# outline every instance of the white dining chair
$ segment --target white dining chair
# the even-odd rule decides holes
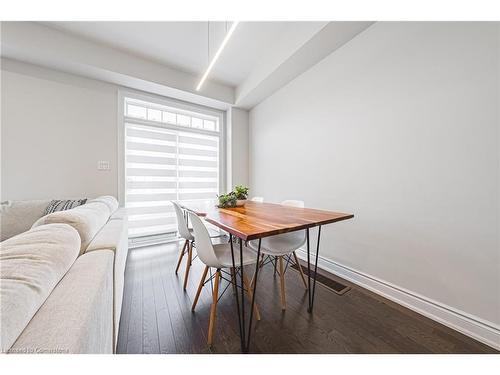
[[[236,275],[240,268],[233,270],[232,256],[231,251],[231,245],[227,243],[216,244],[212,244],[208,231],[202,221],[196,214],[189,212],[188,214],[191,220],[196,240],[196,247],[198,256],[205,266],[192,306],[192,310],[194,313],[203,286],[213,279],[213,286],[208,333],[208,346],[212,345],[215,327],[217,305],[219,298],[219,287],[222,279],[234,284],[236,280]],[[242,250],[243,260],[243,266],[254,264],[258,261],[255,252],[244,246]],[[250,299],[252,298],[249,279],[244,275],[242,286]],[[234,251],[234,257],[235,265],[240,265],[240,251]],[[254,312],[257,320],[260,320],[260,313],[256,302],[254,305]],[[210,268],[216,268],[215,274],[206,281],[207,274]],[[225,270],[229,269],[229,273]],[[224,276],[228,276],[227,280]]]
[[[192,260],[193,246],[195,238],[192,232],[188,226],[187,218],[184,214],[183,210],[177,202],[171,201],[174,207],[175,213],[176,213],[178,233],[179,237],[185,240],[184,244],[180,253],[175,272],[177,274],[184,255],[187,254],[186,266],[184,278],[183,289],[186,289],[189,273],[192,264]]]
[[[251,201],[255,202],[259,202],[260,203],[264,202],[264,198],[262,197],[257,196],[252,198],[251,197]]]
[[[183,285],[183,289],[186,290],[190,269],[192,265],[193,257],[193,252],[196,246],[192,247],[195,243],[195,238],[192,230],[188,224],[188,216],[180,205],[176,201],[171,201],[174,207],[176,215],[177,220],[178,232],[179,237],[185,240],[183,247],[180,253],[175,272],[176,276],[178,274],[178,270],[184,257],[187,253],[186,267]],[[211,233],[209,238],[216,238],[224,236],[219,233]]]
[[[306,289],[307,289],[307,283],[301,266],[295,251],[302,247],[306,241],[306,236],[305,231],[296,231],[294,232],[286,233],[264,238],[261,241],[261,253],[274,264],[275,274],[279,266],[281,304],[282,310],[286,310],[285,281],[285,274],[286,268],[284,265],[284,259],[286,258],[287,263],[291,262],[293,256],[293,261],[297,266],[300,277]],[[287,206],[302,208],[304,207],[304,202],[299,200],[286,200],[281,202],[282,205]],[[256,241],[249,241],[249,247],[256,250],[258,245]],[[261,260],[261,266],[266,263]]]

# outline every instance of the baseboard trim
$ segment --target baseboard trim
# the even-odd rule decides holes
[[[384,297],[444,325],[479,341],[500,351],[500,326],[459,310],[443,304],[385,281],[343,265],[324,257],[320,256],[318,260],[318,268],[325,270]],[[307,253],[303,248],[297,251],[297,256],[303,260],[307,259]]]

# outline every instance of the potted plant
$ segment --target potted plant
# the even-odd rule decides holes
[[[234,187],[233,193],[236,198],[236,206],[243,206],[246,202],[247,201],[249,188],[242,185],[238,185]]]
[[[226,208],[235,207],[237,203],[237,200],[235,195],[234,192],[229,192],[231,193],[218,195],[218,203],[217,207],[222,208]]]

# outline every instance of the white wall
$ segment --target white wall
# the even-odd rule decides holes
[[[443,307],[500,332],[499,153],[499,91],[498,25],[493,23],[383,23],[375,24],[250,111],[250,178],[251,194],[264,196],[266,200],[303,199],[307,206],[354,213],[354,220],[325,227],[322,236],[322,255],[335,264],[345,266]]]
[[[227,160],[227,191],[231,191],[235,185],[243,185],[248,186],[249,166],[249,114],[246,110],[233,107],[227,112],[227,131],[227,145],[228,155],[230,155]]]
[[[119,86],[8,59],[1,59],[1,200],[85,197],[93,197],[105,194],[118,196],[119,173],[118,168],[118,144],[117,123]],[[233,118],[233,124],[228,126],[227,174],[231,184],[248,184],[248,111],[234,108],[228,112],[228,120]],[[98,160],[108,160],[111,166],[110,171],[97,171]]]
[[[2,199],[29,199],[79,197],[93,197],[104,194],[117,195],[117,87],[100,82],[4,59],[2,63],[1,101],[2,109],[1,119],[2,143],[1,165],[2,169],[1,177]],[[97,163],[100,159],[110,161],[111,171],[97,171]]]

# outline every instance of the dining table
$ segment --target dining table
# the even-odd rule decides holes
[[[256,297],[258,276],[260,261],[256,262],[253,278],[250,288],[254,288],[251,294],[251,306],[249,310],[249,320],[247,329],[244,299],[244,289],[243,285],[244,269],[242,261],[243,243],[254,240],[257,244],[257,261],[261,257],[261,240],[267,237],[295,231],[305,231],[306,236],[308,313],[313,312],[321,234],[321,228],[326,225],[354,218],[353,214],[329,211],[318,209],[287,206],[281,204],[247,201],[243,206],[218,208],[215,201],[194,201],[178,201],[182,208],[204,218],[209,223],[228,233],[233,265],[233,269],[239,269],[241,297],[235,292],[241,348],[242,353],[249,353],[254,306]],[[313,272],[311,272],[311,252],[310,229],[318,227]],[[239,251],[239,257],[241,264],[237,265],[235,261],[235,251]]]

